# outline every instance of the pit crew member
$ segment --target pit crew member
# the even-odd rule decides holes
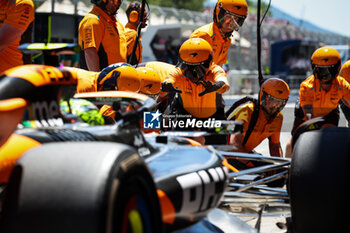
[[[136,70],[136,76],[139,80],[138,87],[140,87],[136,90],[132,91],[137,92],[150,96],[152,98],[156,99],[160,92],[161,86],[161,79],[158,73],[153,70],[153,69],[146,67],[138,67]],[[107,105],[103,105],[100,110],[100,113],[113,119],[116,119],[116,112],[112,107]],[[117,89],[119,90],[126,91],[125,86],[128,84],[126,83],[122,85],[118,85]]]
[[[90,92],[102,91],[113,90],[117,90],[137,92],[140,87],[140,81],[138,77],[137,72],[135,68],[129,64],[125,63],[116,63],[109,66],[105,68],[100,72],[96,72],[88,71],[78,68],[64,67],[76,75],[78,79],[77,89],[77,93]]]
[[[262,85],[259,92],[259,100],[255,102],[250,102],[240,106],[228,116],[228,120],[233,120],[243,122],[243,133],[231,134],[229,143],[237,148],[235,151],[240,152],[252,152],[254,148],[267,138],[269,139],[269,148],[271,156],[282,157],[282,151],[280,143],[280,133],[283,121],[283,115],[281,112],[289,98],[289,87],[287,83],[278,78],[269,78]]]
[[[128,19],[128,23],[125,26],[125,34],[127,42],[127,59],[129,63],[134,65],[138,64],[142,62],[142,52],[141,35],[137,44],[136,50],[134,55],[132,61],[129,61],[136,40],[137,34],[137,28],[140,22],[141,16],[141,5],[138,1],[134,1],[130,3],[126,9],[126,14]],[[148,18],[146,10],[145,10],[142,21],[141,28],[145,28],[147,26],[147,22]]]
[[[213,50],[211,46],[206,40],[199,38],[192,38],[185,41],[180,48],[179,53],[179,62],[176,68],[171,72],[169,74],[162,84],[162,92],[175,92],[179,93],[176,98],[176,114],[189,115],[202,120],[210,118],[218,120],[222,120],[226,119],[224,111],[224,104],[222,94],[228,90],[229,90],[229,84],[224,70],[219,66],[213,63]]]
[[[209,42],[213,49],[213,62],[216,64],[221,66],[225,64],[227,59],[227,54],[231,44],[231,36],[234,31],[238,31],[243,24],[247,16],[248,8],[247,4],[245,0],[218,0],[215,7],[213,14],[213,22],[203,26],[194,31],[189,38],[200,38],[204,39]]]
[[[0,73],[1,73],[10,68],[24,64],[23,60],[23,56],[18,47],[20,43],[22,34],[25,32],[34,19],[34,5],[32,0],[0,0]]]
[[[306,120],[317,117],[324,117],[326,121],[329,125],[337,126],[339,121],[339,113],[338,106],[341,99],[346,106],[350,106],[350,85],[343,77],[338,76],[341,62],[340,54],[335,49],[328,47],[321,47],[314,52],[311,59],[313,74],[301,83],[300,88],[300,104],[301,110],[296,106],[296,114],[292,132],[302,123]]]
[[[340,71],[340,76],[344,78],[349,84],[350,82],[350,59],[343,64],[343,65]],[[348,122],[348,127],[350,127],[350,108],[346,106],[343,102],[344,101],[341,101],[340,106],[344,114],[346,119]]]
[[[124,26],[117,20],[115,16],[123,0],[90,0],[94,5],[93,9],[81,20],[79,27],[79,44],[82,50],[80,55],[80,67],[92,71],[100,71],[109,65],[120,62],[127,62],[127,56],[126,39],[124,31]]]

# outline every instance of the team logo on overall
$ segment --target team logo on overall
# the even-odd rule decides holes
[[[144,112],[143,115],[143,128],[146,129],[160,129],[161,123],[161,114],[158,110],[155,112]]]

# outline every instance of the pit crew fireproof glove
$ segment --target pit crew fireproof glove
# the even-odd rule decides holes
[[[162,84],[161,91],[164,92],[170,92],[168,93],[173,92],[182,93],[182,91],[180,89],[176,88],[171,84],[173,83],[167,82],[162,82]]]
[[[226,84],[222,81],[221,81],[214,83],[210,81],[206,81],[202,80],[204,81],[200,82],[205,88],[205,90],[199,93],[198,96],[202,96],[208,93],[217,91],[218,90]]]

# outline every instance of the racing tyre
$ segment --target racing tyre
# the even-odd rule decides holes
[[[153,179],[146,165],[133,148],[119,143],[79,142],[75,143],[55,143],[43,145],[26,153],[18,162],[12,174],[6,191],[3,209],[3,214],[0,225],[0,233],[21,233],[25,232],[48,233],[74,233],[78,232],[91,233],[99,233],[103,232],[112,233],[141,232],[145,233],[162,232],[161,211]]]
[[[321,232],[343,232],[348,226],[346,219],[346,210],[349,205],[349,166],[350,144],[350,128],[329,127],[318,131],[312,131],[301,134],[294,148],[291,167],[290,184],[289,190],[290,194],[293,225],[293,231],[300,233]]]

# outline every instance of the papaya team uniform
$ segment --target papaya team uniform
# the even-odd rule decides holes
[[[344,78],[349,84],[350,82],[350,60],[349,60],[345,62],[342,67],[340,72],[340,76]]]
[[[313,109],[313,117],[318,117],[325,116],[329,114],[334,110],[338,108],[337,107],[341,98],[348,100],[350,99],[350,85],[345,79],[338,75],[332,82],[330,90],[326,92],[326,91],[321,88],[320,81],[312,75],[301,83],[300,88],[300,104],[302,107],[306,105],[312,105]]]
[[[162,83],[176,67],[176,66],[173,65],[168,63],[156,61],[152,61],[150,62],[142,63],[138,66],[141,67],[145,67],[153,69],[156,73],[158,73]],[[156,99],[158,103],[158,110],[163,113],[171,101],[174,94],[170,94],[171,97],[169,99],[169,93],[160,91],[160,93],[157,99]]]
[[[98,91],[97,84],[97,80],[100,73],[101,72],[94,72],[81,69],[77,68],[66,67],[76,78],[77,76],[77,93],[92,92],[96,92]]]
[[[130,23],[127,23],[125,26],[125,32],[127,47],[127,55],[128,61],[132,52],[135,42],[137,34],[137,27]],[[141,36],[138,41],[134,59],[135,59],[139,62],[136,63],[141,63],[142,61],[142,51]]]
[[[5,24],[21,29],[26,30],[27,28],[34,19],[34,5],[32,0],[0,0],[0,27]],[[19,65],[23,65],[22,54],[18,48],[20,43],[21,37],[19,37],[8,47],[0,53],[0,73],[8,69]]]
[[[340,76],[343,77],[350,85],[350,59],[343,64],[343,65],[340,72]],[[344,114],[347,121],[350,122],[350,108],[348,107],[341,101],[340,106]]]
[[[124,32],[124,26],[114,17],[107,15],[102,9],[95,5],[92,10],[86,15],[80,23],[79,28],[79,44],[82,50],[81,54],[80,63],[81,68],[87,69],[86,61],[84,54],[84,50],[88,48],[94,47],[98,52],[99,59],[100,63],[100,70],[101,70],[111,64],[122,62],[127,62],[127,55],[126,38]]]
[[[174,70],[176,66],[173,65],[168,63],[156,61],[150,61],[152,62],[147,62],[139,65],[144,66],[152,69],[157,73],[158,73],[160,77],[162,82],[167,78],[170,73]]]
[[[280,143],[280,133],[283,121],[283,115],[280,111],[276,116],[276,117],[270,120],[267,120],[261,108],[255,125],[253,130],[244,146],[245,150],[248,152],[252,151],[256,147],[265,139],[268,138],[273,143]],[[243,137],[245,137],[248,130],[249,124],[251,121],[254,109],[254,103],[250,102],[239,107],[228,117],[229,120],[233,120],[243,122]]]
[[[229,89],[229,86],[225,72],[220,66],[216,65],[212,65],[209,69],[206,75],[203,80],[208,81],[215,82],[222,81],[226,84],[218,90],[213,92],[208,93],[202,96],[197,96],[206,89],[203,85],[194,83],[184,76],[182,70],[177,67],[173,70],[169,74],[165,81],[170,82],[176,88],[177,88],[183,91],[180,95],[182,102],[182,106],[188,113],[197,118],[207,118],[212,116],[219,110],[223,110],[224,106],[223,99],[221,94],[225,92]]]
[[[93,92],[97,92],[98,90],[97,80],[99,76],[100,72],[97,72],[89,71],[77,68],[66,67],[77,79],[77,85],[76,92],[78,93]],[[100,108],[99,113],[105,116],[111,117],[113,120],[115,116],[115,112],[110,105],[104,105]],[[107,123],[109,119],[105,117],[106,123]]]
[[[190,38],[201,38],[205,40],[212,46],[213,50],[213,62],[218,65],[222,65],[226,64],[228,50],[229,50],[231,43],[231,38],[223,38],[218,27],[215,23],[211,23],[201,27],[196,30],[191,34]]]

